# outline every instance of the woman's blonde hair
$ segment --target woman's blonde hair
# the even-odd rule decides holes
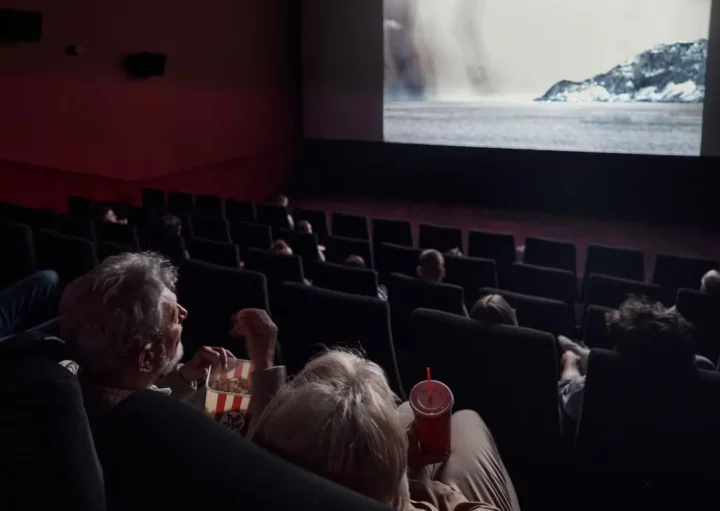
[[[348,351],[331,350],[308,363],[301,373],[281,389],[261,416],[254,423],[251,435],[254,441],[288,460],[351,489],[401,510],[410,502],[407,477],[407,437],[397,412],[398,399],[389,386],[385,373],[378,365]]]

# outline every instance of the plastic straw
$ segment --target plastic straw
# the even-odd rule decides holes
[[[431,400],[432,396],[432,385],[431,372],[430,367],[426,367],[426,371],[428,383],[428,396]]]

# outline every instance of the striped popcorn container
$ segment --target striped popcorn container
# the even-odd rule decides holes
[[[247,433],[250,421],[251,375],[251,362],[247,360],[228,360],[228,370],[214,371],[209,374],[206,383],[205,413],[229,429],[243,436]]]

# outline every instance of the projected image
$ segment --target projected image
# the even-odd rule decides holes
[[[384,138],[390,142],[569,151],[686,155],[700,155],[711,0],[385,0],[385,87]]]

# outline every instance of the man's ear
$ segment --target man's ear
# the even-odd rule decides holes
[[[446,270],[443,266],[440,270],[440,280],[444,280],[446,274]]]
[[[417,276],[422,278],[423,277],[422,270],[420,266],[417,266],[416,269]]]
[[[153,349],[152,344],[147,344],[139,350],[137,358],[138,368],[141,372],[150,373],[154,372],[157,366],[157,361],[158,355]]]

